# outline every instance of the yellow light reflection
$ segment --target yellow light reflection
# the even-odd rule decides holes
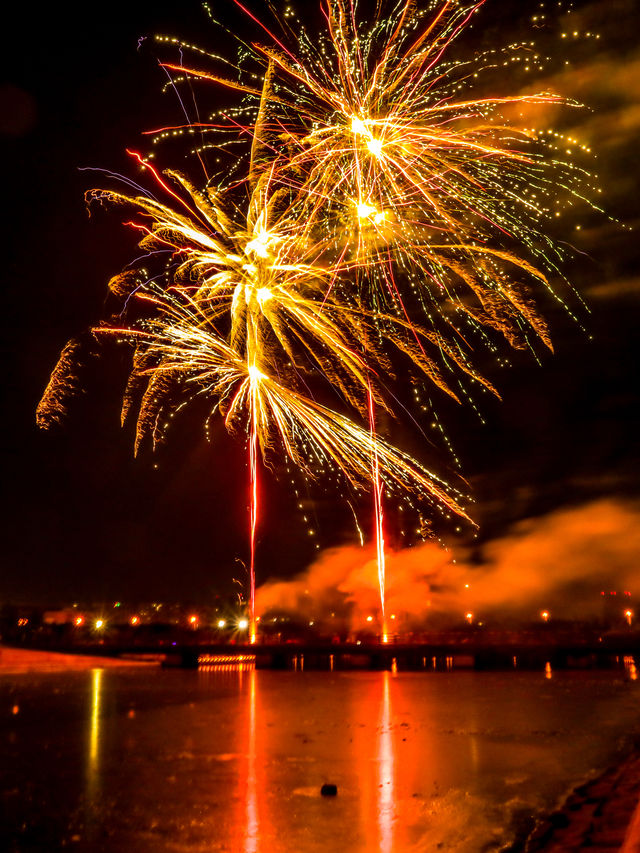
[[[95,825],[96,806],[101,797],[101,775],[100,758],[101,736],[101,716],[103,679],[103,669],[96,669],[91,670],[90,697],[90,716],[88,722],[88,732],[86,760],[86,804],[87,810],[85,818],[87,828]]]
[[[92,697],[89,748],[89,770],[91,774],[96,773],[99,757],[100,717],[101,699],[101,689],[103,669],[92,669]]]

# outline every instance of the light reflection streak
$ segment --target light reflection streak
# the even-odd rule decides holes
[[[382,691],[382,699],[379,720],[379,730],[377,748],[378,776],[378,797],[377,808],[379,843],[378,848],[381,853],[389,853],[393,850],[394,832],[393,820],[394,816],[395,788],[395,749],[391,721],[391,709],[390,682],[393,674],[386,670],[383,674]]]
[[[556,131],[521,126],[515,112],[529,125],[529,114],[578,104],[550,91],[490,93],[477,78],[492,70],[501,46],[458,58],[447,52],[486,0],[434,0],[421,10],[413,0],[377,4],[374,22],[357,14],[355,0],[323,0],[320,10],[328,26],[310,30],[281,18],[282,41],[238,0],[233,2],[268,37],[265,45],[241,45],[242,67],[216,56],[234,70],[230,77],[183,65],[183,47],[200,59],[214,55],[175,39],[165,39],[179,49],[180,63],[160,62],[171,86],[198,78],[245,94],[242,102],[212,122],[190,121],[176,87],[186,122],[146,131],[158,137],[215,131],[211,142],[195,149],[207,181],[198,186],[180,172],[153,166],[148,156],[128,150],[154,189],[111,173],[127,190],[90,190],[87,202],[131,205],[142,254],[108,285],[123,309],[92,333],[131,344],[135,351],[122,411],[123,421],[137,409],[136,452],[148,438],[155,447],[162,441],[175,414],[199,395],[211,401],[206,421],[221,415],[228,430],[249,441],[250,485],[249,642],[256,642],[255,589],[256,534],[261,506],[257,463],[280,456],[310,481],[333,471],[354,493],[370,483],[374,496],[382,639],[386,643],[383,495],[424,498],[444,513],[467,518],[465,497],[397,448],[376,436],[374,408],[389,415],[406,406],[385,384],[402,362],[412,386],[433,385],[459,403],[465,395],[476,409],[473,385],[495,390],[472,366],[473,335],[493,353],[495,332],[515,348],[536,350],[536,338],[551,350],[547,327],[528,295],[527,284],[550,290],[569,247],[546,236],[544,226],[591,190],[583,167],[558,160]],[[62,418],[67,398],[78,389],[79,340],[64,348],[36,412],[39,425],[46,428]],[[202,157],[205,147],[224,152],[250,140],[244,154],[209,173]],[[315,402],[315,381],[333,389],[338,411]],[[515,62],[526,44],[515,43],[504,54]],[[249,59],[265,72],[246,76],[244,62]],[[368,400],[370,430],[361,428]],[[571,145],[588,152],[588,146],[567,137]]]
[[[257,754],[257,734],[256,683],[256,670],[252,669],[249,673],[248,708],[247,757],[246,792],[246,815],[244,844],[243,848],[246,853],[257,853],[260,837],[260,819],[258,803]]]
[[[102,739],[101,724],[101,711],[103,702],[102,689],[103,670],[95,667],[91,672],[91,681],[90,685],[91,695],[90,716],[88,722],[88,733],[86,759],[85,806],[85,824],[88,837],[92,836],[97,827],[97,811],[101,798],[101,743]]]
[[[638,677],[637,669],[634,657],[630,655],[626,655],[623,659],[625,670],[630,680],[636,681]]]
[[[88,759],[89,781],[96,778],[99,768],[100,721],[101,699],[101,692],[103,669],[96,668],[92,670],[92,696],[90,730]]]

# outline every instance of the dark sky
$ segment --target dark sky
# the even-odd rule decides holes
[[[64,4],[51,4],[36,16],[28,3],[16,8],[0,84],[5,215],[4,240],[3,526],[0,577],[0,603],[5,599],[52,602],[88,598],[207,600],[214,589],[229,588],[231,576],[243,578],[241,560],[247,559],[245,450],[217,429],[212,444],[205,443],[195,414],[181,419],[165,451],[133,458],[132,430],[119,428],[119,403],[127,371],[127,353],[119,350],[87,366],[83,394],[73,403],[64,426],[45,433],[36,428],[34,411],[62,345],[103,317],[107,280],[136,255],[130,233],[120,225],[119,213],[87,215],[82,194],[101,178],[78,168],[90,166],[132,173],[125,147],[144,147],[139,132],[180,117],[175,97],[162,93],[164,78],[149,40],[137,51],[139,37],[173,33],[215,51],[221,40],[196,3],[135,2],[86,7],[84,18]],[[640,312],[637,234],[593,214],[569,222],[569,238],[582,253],[567,272],[591,310],[578,309],[585,332],[552,303],[545,306],[557,352],[539,365],[528,355],[513,356],[510,370],[486,369],[503,394],[502,404],[486,403],[484,424],[472,413],[443,405],[442,413],[473,489],[482,538],[501,534],[513,521],[602,496],[638,498],[638,438],[637,331]],[[554,85],[591,106],[562,119],[565,131],[586,140],[598,154],[602,206],[628,226],[638,225],[636,144],[640,134],[640,52],[635,35],[640,24],[633,0],[577,2],[573,15],[558,22],[569,41],[548,40],[571,64],[549,74]],[[259,558],[262,576],[288,575],[302,568],[315,552],[295,499],[282,476],[266,491]],[[521,36],[538,4],[490,0],[470,37],[483,43]],[[318,542],[326,548],[354,535],[347,506],[318,504]],[[600,38],[573,37],[573,31],[600,33]],[[231,24],[230,2],[221,3]]]

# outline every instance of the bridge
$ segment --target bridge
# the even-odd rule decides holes
[[[264,669],[358,669],[416,671],[467,668],[478,670],[543,669],[548,665],[553,669],[578,668],[608,668],[619,666],[635,667],[635,660],[640,659],[640,636],[634,633],[580,638],[543,637],[524,641],[467,636],[435,636],[429,640],[409,643],[351,642],[315,642],[236,644],[204,642],[120,643],[33,644],[29,646],[55,652],[118,658],[156,659],[167,667],[193,668],[248,664]]]

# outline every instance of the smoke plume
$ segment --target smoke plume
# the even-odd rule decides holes
[[[637,572],[640,561],[640,506],[613,499],[602,499],[582,506],[559,510],[548,515],[519,522],[503,537],[484,544],[473,562],[432,542],[387,554],[386,613],[389,619],[393,613],[397,626],[430,625],[463,621],[468,612],[476,619],[537,618],[542,608],[559,618],[599,618],[602,614],[605,594],[607,606],[620,609],[620,618],[631,600],[624,592],[637,593]],[[284,611],[296,614],[300,619],[321,620],[332,613],[348,614],[352,628],[366,627],[368,615],[378,619],[379,595],[375,550],[351,545],[324,551],[309,568],[291,581],[270,581],[257,590],[257,612]]]

